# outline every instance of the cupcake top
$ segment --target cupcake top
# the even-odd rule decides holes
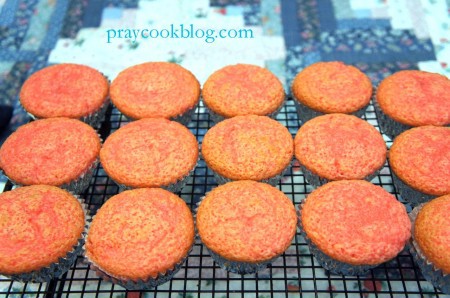
[[[95,130],[88,125],[78,120],[65,118],[49,118],[31,122],[18,128],[18,130],[9,136],[0,149],[0,167],[8,177],[18,184],[27,185],[42,184],[60,186],[68,183],[78,178],[88,170],[97,159],[101,145],[100,139]]]
[[[283,86],[277,77],[267,69],[254,65],[242,64],[227,66],[215,72],[208,78],[203,87],[202,93],[203,99],[208,108],[214,112],[226,118],[233,117],[239,115],[268,115],[276,111],[283,103],[285,96]]]
[[[389,157],[391,168],[396,175],[405,183],[412,188],[426,194],[434,195],[438,196],[450,193],[450,128],[446,127],[424,126],[408,130],[399,135],[394,141],[389,152]]]
[[[212,127],[206,134],[203,140],[202,147],[202,155],[206,163],[212,170],[225,177],[234,180],[261,180],[270,178],[279,174],[290,164],[293,154],[293,139],[287,128],[278,122],[266,116],[246,115],[248,116],[237,116],[223,121]]]
[[[59,258],[65,257],[78,244],[78,240],[82,238],[85,222],[84,211],[76,198],[66,191],[53,186],[36,185],[18,188],[14,190],[0,194],[0,273],[8,275],[26,273],[41,269],[59,261]]]
[[[450,195],[446,195],[435,199],[425,204],[420,210],[414,224],[414,239],[427,259],[437,268],[441,269],[446,274],[450,274],[450,235],[449,231],[450,223]]]
[[[200,94],[200,84],[191,72],[177,64],[165,62],[149,62],[129,67],[121,72],[112,83],[110,91],[112,103],[125,115],[134,119],[149,118],[174,118],[182,114],[195,107],[199,100]]]
[[[93,220],[88,233],[86,244],[86,256],[101,270],[109,275],[120,279],[137,281],[152,278],[156,278],[158,274],[165,274],[167,270],[171,270],[186,257],[194,241],[194,221],[190,210],[182,199],[166,190],[156,188],[154,189],[137,189],[123,192],[110,198],[98,211]]]
[[[375,172],[384,165],[387,152],[385,143],[380,133],[371,125],[367,122],[355,116],[343,114],[327,114],[308,121],[300,128],[295,138],[295,155],[301,164],[317,175],[329,180],[358,179],[363,179],[367,176]]]
[[[44,68],[30,76],[24,83],[20,92],[20,102],[26,111],[39,118],[62,117],[75,118],[79,118],[90,115],[100,108],[105,102],[108,95],[109,84],[107,79],[98,71],[88,66],[75,64],[59,64]]]
[[[220,186],[207,193],[206,197],[202,200],[196,216],[197,229],[202,241],[210,250],[231,261],[255,263],[267,261],[281,254],[289,247],[296,232],[296,226],[297,220],[294,206],[290,199],[278,189],[267,184],[251,181],[235,181]]]
[[[184,126],[176,122],[161,118],[153,118],[135,121],[126,125],[110,135],[105,142],[100,154],[100,159],[104,169],[108,175],[118,183],[131,187],[154,187],[167,186],[174,183],[188,175],[194,168],[198,159],[198,144],[194,135]]]
[[[380,187],[363,180],[345,180],[331,182],[313,191],[307,198],[301,209],[301,223],[306,234],[317,247],[328,256],[336,260],[354,265],[376,265],[389,260],[396,256],[403,248],[410,236],[411,224],[407,215],[405,207],[390,194]]]
[[[370,80],[367,76],[354,66],[346,65],[344,63],[335,61],[336,62],[319,62],[311,65],[303,69],[295,78],[292,85],[292,91],[294,98],[306,106],[314,110],[324,113],[343,113],[348,114],[353,113],[368,105],[372,94],[372,85]]]
[[[383,112],[396,121],[406,125],[413,126],[434,125],[441,126],[450,124],[450,80],[443,75],[416,70],[404,70],[396,73],[384,79],[380,84],[377,90],[376,98],[379,105]]]

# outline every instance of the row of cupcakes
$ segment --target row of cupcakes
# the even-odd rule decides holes
[[[48,118],[34,121],[21,127],[6,140],[0,149],[0,168],[15,185],[30,185],[41,184],[58,186],[79,194],[86,189],[99,161],[108,175],[123,189],[147,187],[161,187],[174,192],[180,191],[195,168],[199,159],[199,146],[195,136],[184,125],[162,118],[151,118],[134,121],[120,128],[109,136],[103,144],[94,129],[78,120],[65,118]],[[298,161],[306,179],[314,188],[331,181],[361,179],[371,181],[385,165],[387,153],[386,145],[380,133],[369,123],[352,115],[338,114],[328,114],[309,120],[300,127],[294,140],[286,127],[269,117],[252,115],[235,117],[222,121],[207,131],[202,141],[201,156],[212,171],[218,184],[239,180],[254,180],[276,185],[292,163],[293,155]],[[450,194],[450,127],[422,126],[405,131],[395,139],[389,151],[389,160],[394,179],[394,183],[403,198],[414,206],[438,196]]]
[[[168,281],[182,266],[194,245],[196,232],[211,256],[222,269],[239,274],[254,273],[264,268],[288,249],[299,227],[318,263],[333,274],[358,275],[394,258],[409,242],[410,250],[427,280],[445,293],[450,293],[449,241],[446,237],[449,223],[450,195],[440,197],[414,209],[409,218],[403,205],[382,188],[361,180],[347,180],[331,182],[313,191],[298,207],[297,214],[293,203],[284,193],[268,184],[247,180],[226,183],[212,190],[201,201],[195,215],[195,222],[189,208],[183,200],[171,192],[158,188],[144,188],[125,191],[109,199],[98,211],[91,222],[82,203],[69,193],[56,187],[39,185],[23,187],[0,194],[1,242],[0,273],[20,281],[45,282],[68,271],[81,251],[100,277],[132,290],[150,289]]]
[[[87,66],[74,64],[61,64],[48,67],[33,74],[24,84],[20,93],[20,102],[28,113],[36,118],[60,117],[77,118],[91,124],[97,125],[103,116],[110,97],[115,106],[126,116],[131,119],[154,118],[164,118],[178,121],[184,124],[188,124],[201,96],[215,123],[234,116],[251,114],[268,116],[274,118],[286,99],[282,83],[269,70],[255,65],[241,64],[227,66],[211,74],[201,89],[198,80],[190,71],[176,64],[163,62],[149,62],[129,67],[118,74],[110,86],[106,78],[99,72]],[[428,125],[439,126],[450,126],[450,83],[447,77],[438,74],[415,70],[400,71],[384,79],[375,92],[370,80],[365,74],[355,67],[339,62],[319,62],[304,68],[293,80],[291,90],[300,120],[305,122],[319,115],[334,113],[352,114],[362,117],[372,97],[374,103],[382,131],[392,138],[409,128]]]

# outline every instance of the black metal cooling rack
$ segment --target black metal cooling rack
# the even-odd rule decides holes
[[[185,264],[172,280],[150,291],[140,293],[132,292],[108,282],[101,280],[84,262],[80,256],[71,269],[60,277],[47,283],[37,284],[16,282],[0,277],[0,296],[5,297],[188,297],[368,297],[445,297],[423,278],[411,255],[405,250],[393,260],[370,271],[369,275],[352,277],[348,276],[331,275],[320,266],[310,253],[305,240],[297,233],[291,247],[268,268],[256,274],[243,276],[224,271],[215,264],[197,238],[193,250]],[[89,187],[83,196],[93,215],[104,201],[118,193],[119,189],[106,175],[99,165]],[[212,174],[206,167],[204,162],[200,161],[194,173],[180,194],[193,210],[200,198],[216,184]],[[297,206],[301,201],[313,188],[306,183],[298,167],[294,165],[278,186]],[[189,127],[201,143],[206,132],[213,124],[203,106],[199,106]],[[276,119],[286,126],[293,135],[298,131],[299,123],[292,100],[288,100]],[[103,139],[127,121],[116,109],[110,107],[100,130]],[[372,182],[383,187],[398,197],[392,179],[389,168],[386,164],[384,168]],[[372,104],[366,112],[364,119],[378,128],[378,124]],[[8,183],[3,191],[9,191],[12,186]],[[386,144],[391,145],[390,140],[385,136]]]

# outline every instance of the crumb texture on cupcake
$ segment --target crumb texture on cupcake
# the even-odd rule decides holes
[[[237,116],[223,121],[212,127],[206,134],[203,140],[202,147],[202,154],[206,163],[212,170],[225,177],[234,180],[261,180],[270,178],[279,174],[289,165],[292,159],[294,148],[293,143],[293,139],[287,128],[278,122],[268,117],[264,116],[249,115],[247,116]]]
[[[184,201],[177,196],[165,190],[164,189],[140,189],[125,191],[109,199],[98,211],[94,218],[88,233],[86,244],[86,254],[88,258],[96,266],[110,276],[123,280],[146,281],[150,278],[157,278],[158,274],[163,274],[172,269],[186,257],[194,241],[194,226],[193,217],[190,210]]]
[[[78,118],[91,114],[98,110],[104,103],[108,95],[109,87],[108,80],[98,71],[88,66],[75,64],[59,64],[47,67],[33,74],[26,80],[21,89],[19,97],[22,105],[26,111],[39,118],[61,117]]]
[[[414,238],[427,260],[431,262],[435,267],[442,270],[446,274],[450,274],[450,194],[435,199],[425,204],[420,210],[414,224]]]
[[[305,123],[299,130],[295,138],[295,155],[302,165],[317,175],[328,180],[358,179],[362,179],[380,169],[385,163],[387,151],[385,143],[380,133],[371,125],[363,120],[351,115],[339,114],[329,114],[317,117]]]
[[[450,128],[446,127],[424,126],[408,130],[399,135],[394,141],[390,149],[389,154],[390,165],[393,171],[404,183],[413,188],[426,194],[437,195],[444,195],[450,193]]]
[[[294,206],[289,198],[279,190],[267,184],[253,181],[235,181],[220,186],[214,189],[202,200],[196,216],[197,222],[197,228],[202,241],[211,250],[227,260],[241,262],[257,263],[269,260],[283,253],[289,246],[295,234],[297,220]]]
[[[56,187],[39,185],[24,187],[0,194],[0,273],[8,275],[26,273],[41,269],[59,261],[63,257],[73,250],[73,246],[77,245],[84,229],[85,221],[84,213],[80,203],[68,192]]]
[[[384,113],[393,119],[405,125],[414,126],[432,125],[441,126],[450,124],[450,80],[443,75],[416,70],[405,70],[397,72],[383,80],[378,87],[376,97],[378,104]]]
[[[255,65],[243,64],[238,64],[225,67],[216,71],[208,78],[203,87],[202,94],[205,104],[214,112],[226,118],[242,115],[268,115],[276,111],[283,103],[285,96],[283,86],[277,77],[267,69]]]
[[[198,159],[198,144],[194,135],[184,126],[176,122],[161,118],[154,118],[150,119],[143,119],[129,123],[110,135],[105,142],[100,154],[101,162],[107,174],[118,183],[133,187],[156,187],[170,185],[187,176],[194,168]]]
[[[313,110],[324,113],[342,113],[349,114],[357,111],[369,104],[372,93],[372,85],[370,80],[367,76],[354,66],[346,65],[341,62],[333,61],[335,62],[321,62],[315,63],[303,69],[295,78],[292,85],[292,92],[296,100],[297,100]]]
[[[78,120],[65,118],[49,118],[31,122],[18,128],[18,130],[9,136],[0,149],[0,167],[10,179],[18,183],[24,185],[42,184],[60,186],[78,178],[90,168],[97,158],[101,147],[100,139],[95,130],[88,125]]]
[[[111,84],[110,93],[112,102],[123,114],[134,119],[163,117],[168,119],[176,117],[195,107],[199,100],[200,94],[200,84],[192,73],[186,69],[174,63],[162,62],[149,62],[130,67],[122,71]]]
[[[328,183],[312,192],[307,198],[301,210],[301,223],[306,234],[317,247],[328,256],[338,261],[354,265],[371,265],[380,264],[393,258],[403,249],[410,236],[411,225],[404,206],[382,188],[362,180],[345,180]]]

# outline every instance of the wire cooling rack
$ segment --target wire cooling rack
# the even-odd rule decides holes
[[[160,297],[316,297],[450,297],[442,294],[424,279],[408,251],[403,251],[395,259],[372,270],[367,275],[354,277],[337,275],[331,275],[321,267],[311,254],[303,237],[297,234],[290,248],[268,268],[256,274],[242,276],[224,271],[213,262],[197,238],[193,250],[183,267],[172,280],[150,291],[140,293],[130,292],[123,288],[102,280],[85,264],[82,257],[78,257],[77,261],[67,273],[47,283],[37,284],[15,282],[0,276],[0,296],[5,297]],[[118,193],[119,189],[107,176],[99,164],[87,192],[82,195],[93,215],[108,198]],[[187,185],[180,194],[193,211],[199,199],[216,185],[212,174],[201,159]],[[297,205],[314,189],[306,183],[299,167],[294,164],[278,186]],[[206,132],[213,124],[205,108],[201,103],[188,127],[201,143]],[[128,121],[115,108],[109,107],[106,118],[100,129],[100,133],[103,139]],[[299,128],[299,124],[293,101],[289,99],[276,119],[284,124],[294,136]],[[372,182],[381,186],[398,197],[392,179],[389,168],[386,164],[382,171]],[[378,122],[372,105],[370,105],[365,115],[364,119],[378,128]],[[8,182],[4,191],[10,190],[12,186]],[[389,148],[391,141],[384,136]]]

